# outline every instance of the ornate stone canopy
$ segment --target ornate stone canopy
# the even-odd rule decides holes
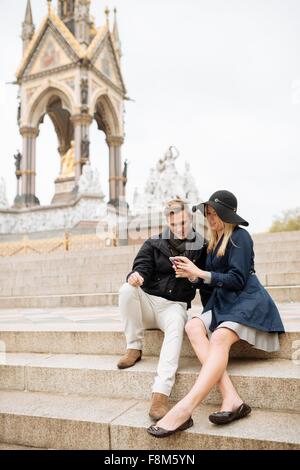
[[[28,0],[22,36],[23,42],[23,58],[16,75],[20,91],[19,127],[23,140],[22,158],[20,171],[21,183],[21,194],[17,200],[17,207],[28,207],[39,205],[35,190],[36,170],[36,140],[39,134],[39,128],[46,114],[51,118],[58,140],[58,153],[61,163],[61,174],[57,175],[55,195],[52,203],[72,202],[77,193],[79,181],[84,165],[89,162],[90,134],[90,126],[95,118],[99,129],[105,133],[109,151],[109,175],[110,188],[109,201],[113,206],[125,202],[125,187],[123,183],[121,149],[124,139],[123,116],[126,91],[121,71],[121,49],[116,17],[112,32],[109,23],[109,12],[106,10],[106,20],[103,26],[96,28],[90,14],[90,0],[58,0],[56,13],[48,1],[48,12],[39,28],[35,31],[32,16],[30,0]],[[74,142],[74,176],[69,172],[64,181],[64,163],[68,155],[72,155],[72,142]]]

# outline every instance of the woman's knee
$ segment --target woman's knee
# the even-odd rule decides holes
[[[206,336],[206,330],[202,320],[201,320],[197,318],[193,318],[187,322],[185,327],[185,331],[190,340],[196,337],[199,338],[202,336]]]
[[[220,328],[216,330],[215,330],[212,335],[210,340],[210,344],[217,347],[226,347],[230,348],[230,346],[239,340],[239,338],[235,332],[227,328]]]

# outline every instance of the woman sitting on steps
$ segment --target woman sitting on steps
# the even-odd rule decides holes
[[[231,346],[242,338],[256,348],[270,352],[279,350],[279,334],[284,333],[284,328],[277,307],[268,293],[261,284],[255,274],[254,263],[253,241],[248,232],[238,225],[250,225],[237,214],[237,198],[229,191],[216,191],[206,203],[199,204],[194,210],[200,209],[207,218],[210,233],[207,259],[205,271],[201,270],[185,257],[176,257],[176,276],[189,278],[191,282],[197,282],[200,287],[210,283],[213,291],[202,313],[195,314],[186,326],[186,331],[197,356],[202,364],[202,368],[196,382],[188,394],[179,402],[155,425],[149,427],[147,432],[156,437],[166,437],[178,431],[183,431],[193,425],[192,414],[195,409],[207,396],[213,387],[218,383],[223,399],[220,411],[210,415],[209,420],[215,424],[225,424],[247,416],[251,411],[250,406],[243,402],[234,387],[226,371]]]

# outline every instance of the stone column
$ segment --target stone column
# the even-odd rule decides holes
[[[32,206],[39,205],[40,203],[35,194],[36,190],[36,185],[35,181],[36,175],[36,139],[39,133],[38,129],[29,127],[23,127],[19,129],[23,139],[23,152],[21,166],[22,188],[20,204],[27,207]]]
[[[122,168],[121,147],[124,142],[124,138],[119,136],[109,136],[106,141],[109,147],[109,204],[110,204],[116,207],[125,203],[124,180],[122,173]]]
[[[75,180],[77,184],[82,173],[82,168],[89,160],[89,142],[90,126],[93,120],[91,116],[87,114],[80,114],[72,116],[72,121],[74,125],[75,156]]]

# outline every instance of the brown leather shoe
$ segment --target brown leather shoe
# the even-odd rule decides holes
[[[158,421],[164,417],[167,413],[169,411],[168,400],[168,396],[165,395],[160,393],[153,393],[152,396],[151,409],[150,407],[149,415],[154,421]]]
[[[142,356],[142,352],[141,350],[133,349],[128,349],[126,352],[119,361],[117,365],[118,369],[124,369],[129,368],[135,365],[136,362],[140,361]]]

